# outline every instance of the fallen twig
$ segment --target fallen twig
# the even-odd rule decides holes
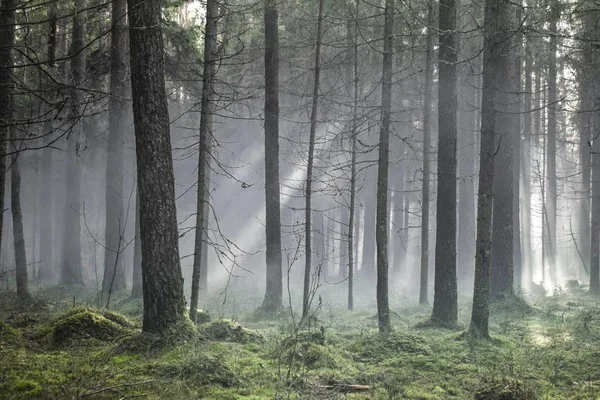
[[[90,396],[108,391],[115,391],[118,389],[125,387],[135,386],[154,382],[154,380],[146,380],[144,381],[136,382],[117,385],[114,386],[101,388],[94,391],[88,392],[82,395],[81,398],[89,397]]]
[[[346,393],[355,392],[362,392],[371,390],[370,386],[364,385],[357,385],[341,384],[336,385],[320,385],[315,387],[318,389],[329,390]]]

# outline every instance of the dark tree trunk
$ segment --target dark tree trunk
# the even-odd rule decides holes
[[[14,15],[15,1],[11,0],[0,0],[0,210],[4,210],[6,167],[6,144],[9,137],[9,124],[12,117],[11,108],[11,96],[13,84],[12,79],[12,48],[14,44]],[[4,229],[3,218],[4,213],[0,211],[0,248],[2,248],[2,242]],[[2,263],[7,263],[3,259]]]
[[[556,56],[558,40],[557,33],[557,21],[560,16],[559,6],[557,0],[552,0],[550,14],[550,42],[548,58],[548,97],[546,105],[548,114],[547,119],[548,133],[546,167],[547,192],[546,197],[546,210],[547,238],[548,248],[546,252],[547,256],[547,262],[551,281],[553,285],[557,284],[556,278],[557,237],[556,233],[557,227],[557,188],[556,165],[557,131],[557,64]]]
[[[314,160],[315,138],[317,125],[320,77],[320,65],[322,33],[323,7],[324,0],[319,0],[317,22],[314,75],[311,112],[310,119],[309,146],[308,152],[307,171],[305,190],[305,264],[304,278],[302,318],[308,317],[310,302],[311,271],[312,265],[312,228],[311,221],[312,207],[311,203],[312,199],[313,169]],[[343,232],[342,226],[344,219],[341,219],[340,229]]]
[[[72,86],[71,93],[70,115],[73,125],[67,141],[66,162],[66,179],[62,253],[62,260],[61,283],[68,285],[83,285],[81,253],[81,175],[82,166],[80,154],[83,131],[82,115],[84,108],[84,92],[81,86],[84,82],[86,71],[86,41],[87,21],[86,0],[75,0],[75,14],[73,18],[72,39],[70,51],[71,61],[71,82]]]
[[[143,331],[162,334],[185,319],[185,300],[183,290],[183,279],[180,266],[178,244],[178,233],[175,200],[173,165],[171,150],[169,121],[164,76],[164,49],[161,24],[161,8],[159,0],[128,0],[130,34],[131,80],[136,146],[138,187],[140,210],[140,224],[142,252],[142,271],[144,306]]]
[[[266,313],[276,313],[282,306],[282,265],[281,242],[280,198],[279,165],[279,68],[278,17],[277,4],[275,0],[266,0],[264,11],[265,37],[265,102],[264,106],[265,118],[265,159],[266,235],[266,288],[264,301],[262,307]]]
[[[198,168],[197,201],[194,254],[190,308],[190,317],[195,323],[197,314],[200,292],[206,295],[208,273],[202,274],[202,269],[206,270],[207,266],[204,259],[207,248],[203,245],[206,241],[206,223],[209,216],[207,207],[209,199],[209,187],[210,181],[209,176],[211,152],[213,118],[214,108],[214,79],[216,71],[218,56],[217,38],[218,4],[216,0],[207,0],[206,7],[204,45],[204,68],[201,107],[201,117],[199,133],[200,138]],[[202,275],[206,280],[201,281]]]
[[[532,118],[532,97],[533,85],[532,76],[533,72],[532,57],[529,53],[532,49],[530,37],[526,37],[525,64],[525,74],[524,103],[523,116],[524,120],[523,135],[523,143],[521,161],[523,188],[522,198],[523,200],[523,207],[521,211],[522,221],[521,226],[523,230],[522,237],[522,277],[521,288],[528,290],[532,280],[532,272],[531,265],[533,261],[531,238],[531,176],[532,172],[531,160]]]
[[[125,221],[128,219],[124,212],[123,193],[123,168],[125,141],[125,137],[130,135],[130,104],[128,100],[130,93],[130,81],[127,76],[128,44],[129,40],[126,21],[127,5],[127,0],[112,0],[112,27],[111,32],[109,122],[106,179],[106,214],[104,272],[102,286],[102,290],[106,293],[120,291],[126,289],[125,269],[122,258],[125,245]]]
[[[593,139],[591,134],[593,122],[593,94],[591,88],[594,68],[593,59],[593,48],[591,44],[584,44],[584,48],[582,58],[583,64],[580,70],[579,83],[580,106],[579,115],[579,157],[581,176],[581,204],[579,220],[579,246],[583,260],[582,265],[587,264],[591,256],[590,236],[591,232],[590,220],[591,202],[591,163],[592,159],[591,144]],[[588,273],[581,268],[579,272],[581,277],[585,277]],[[583,25],[589,29],[589,21],[585,21]]]
[[[50,280],[54,274],[53,253],[53,213],[52,208],[54,200],[53,197],[53,154],[54,150],[49,146],[52,142],[53,119],[49,115],[43,125],[42,131],[42,135],[46,135],[43,142],[48,146],[42,150],[42,176],[40,188],[40,261],[38,268],[38,277],[39,282],[44,282]],[[47,9],[48,27],[47,50],[48,67],[53,71],[55,70],[54,61],[56,57],[57,20],[57,1],[50,1]],[[48,97],[48,102],[53,102],[56,97],[55,91],[50,91]],[[47,90],[53,86],[53,83],[48,79],[45,84]],[[48,106],[48,111],[52,110],[51,106]]]
[[[457,102],[456,67],[457,56],[456,47],[456,0],[441,0],[439,4],[439,21],[440,43],[439,51],[438,122],[439,127],[437,212],[436,217],[437,224],[435,258],[434,302],[431,320],[443,324],[456,324],[458,316],[456,262],[456,185],[457,119]]]
[[[496,164],[503,167],[496,169],[494,176],[494,191],[492,251],[492,258],[490,282],[490,295],[493,300],[506,298],[513,294],[514,248],[514,175],[513,177],[515,143],[521,132],[515,132],[514,118],[520,118],[519,113],[514,113],[515,97],[519,95],[514,90],[514,86],[512,82],[516,75],[514,59],[515,55],[515,44],[514,33],[516,13],[514,7],[505,2],[499,6],[498,28],[500,39],[498,59],[496,63],[498,88],[496,99],[496,138],[498,147],[495,159]]]
[[[139,201],[139,194],[136,201],[136,213],[134,247],[133,268],[132,283],[131,298],[138,299],[143,297],[142,270],[142,251],[140,229],[140,217],[139,210],[140,212]]]
[[[28,281],[28,274],[23,226],[23,215],[21,209],[21,179],[19,161],[19,157],[23,155],[19,151],[21,146],[18,140],[15,127],[10,128],[10,138],[12,145],[12,149],[13,154],[11,158],[10,171],[11,169],[11,208],[14,243],[15,258],[16,278],[17,294],[20,298],[29,296]]]
[[[420,285],[419,298],[419,304],[428,304],[428,297],[429,255],[429,222],[430,200],[430,186],[431,122],[432,103],[433,65],[434,37],[435,33],[434,20],[434,10],[433,1],[430,0],[428,4],[426,57],[425,62],[425,76],[423,102],[423,169],[422,194],[421,235]]]
[[[393,0],[385,0],[385,16],[383,38],[383,61],[381,110],[382,114],[379,145],[377,191],[376,234],[377,258],[377,296],[378,324],[380,333],[386,333],[391,331],[388,288],[388,203],[387,198],[388,192],[389,156],[389,135],[391,111],[393,43],[394,15],[394,5]]]
[[[499,54],[500,38],[497,32],[497,26],[500,13],[504,8],[498,4],[503,0],[486,0],[485,7],[483,69],[482,97],[479,174],[477,220],[476,259],[473,304],[469,333],[474,336],[487,338],[489,334],[488,324],[489,318],[489,307],[490,275],[492,248],[492,214],[494,199],[494,161],[496,150],[496,104],[498,77],[497,71],[499,60]]]

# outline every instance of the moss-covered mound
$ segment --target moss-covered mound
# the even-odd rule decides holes
[[[85,308],[76,308],[61,315],[52,322],[51,327],[52,340],[54,344],[59,345],[71,344],[80,340],[93,339],[104,341],[110,341],[132,333],[134,325],[124,317],[118,314],[106,311],[102,311]]]
[[[518,380],[509,378],[505,378],[500,380],[485,381],[483,386],[475,395],[475,400],[533,400],[539,397],[534,389],[528,385]]]
[[[387,335],[383,335],[376,333],[365,335],[350,344],[349,349],[357,360],[362,361],[381,361],[386,358],[391,354],[405,353],[427,355],[431,354],[431,350],[423,338],[414,334],[404,331],[395,331]]]
[[[13,327],[9,324],[2,321],[0,321],[0,347],[4,345],[13,344],[18,343],[20,340],[21,334],[19,330]]]
[[[223,341],[239,343],[257,342],[261,343],[263,341],[263,337],[257,332],[243,327],[235,322],[228,320],[218,320],[205,325],[200,329],[200,333],[209,340],[219,341]]]
[[[123,338],[113,350],[114,354],[130,353],[151,355],[149,354],[158,354],[177,345],[188,343],[196,343],[200,338],[197,329],[189,318],[185,318],[180,322],[170,327],[167,331],[162,334],[143,332]]]

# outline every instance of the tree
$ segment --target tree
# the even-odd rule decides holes
[[[423,170],[422,195],[421,236],[420,281],[419,304],[428,304],[429,249],[429,222],[430,200],[430,174],[431,118],[431,105],[433,74],[433,65],[434,17],[434,11],[433,2],[429,0],[427,15],[427,37],[425,67],[425,76],[423,102]]]
[[[358,25],[357,21],[358,15],[354,15],[354,23],[351,25],[350,18],[351,14],[349,4],[347,10],[349,15],[347,23],[347,31],[352,27],[353,33],[351,39],[352,43],[347,43],[352,46],[352,54],[350,58],[352,66],[353,97],[352,114],[351,143],[350,197],[350,201],[348,217],[348,295],[347,304],[348,310],[353,310],[354,306],[354,276],[355,266],[354,249],[355,237],[354,232],[355,226],[356,204],[356,180],[357,176],[356,166],[357,156],[358,112],[359,90],[358,51]],[[356,1],[356,14],[358,14],[358,1]],[[347,37],[349,40],[350,33]]]
[[[305,193],[305,257],[305,264],[303,294],[303,318],[307,318],[310,304],[310,295],[312,252],[311,234],[312,232],[311,218],[312,208],[311,204],[312,196],[313,172],[315,141],[317,123],[319,94],[321,44],[322,38],[323,12],[323,4],[324,0],[319,0],[318,7],[316,48],[315,51],[315,61],[312,103],[310,121],[309,144],[307,170]]]
[[[11,0],[0,0],[0,210],[4,210],[5,177],[6,173],[6,161],[5,157],[7,140],[9,137],[9,128],[11,121],[11,96],[13,84],[12,79],[12,48],[14,44],[14,18],[15,2]],[[0,212],[0,245],[2,241],[3,223],[3,212]]]
[[[169,119],[165,86],[164,53],[161,18],[161,2],[157,0],[128,0],[130,35],[130,58],[134,124],[135,128],[141,242],[142,250],[142,272],[144,307],[143,332],[164,334],[185,319],[185,302],[179,257],[177,220],[175,202],[173,164],[171,151]]]
[[[393,0],[386,0],[384,13],[383,50],[383,68],[382,77],[381,124],[379,145],[377,191],[376,234],[377,256],[377,296],[378,324],[380,333],[386,333],[391,331],[388,288],[388,200],[389,148],[389,136],[391,112],[392,77],[394,10]]]
[[[10,128],[10,138],[12,145],[12,154],[10,167],[11,173],[11,214],[12,214],[16,272],[17,294],[20,298],[29,296],[28,279],[28,274],[23,225],[23,216],[21,208],[21,177],[19,161],[21,146],[17,145],[18,141],[15,125]]]
[[[46,146],[42,151],[42,175],[40,191],[40,264],[38,271],[38,279],[42,282],[50,279],[54,271],[53,258],[54,254],[53,247],[53,216],[52,207],[54,199],[53,196],[53,155],[54,149],[50,146]],[[57,31],[57,1],[49,1],[47,8],[48,27],[47,50],[47,55],[48,67],[55,73],[55,62],[57,47],[56,43]],[[44,122],[42,134],[46,136],[45,144],[50,144],[52,141],[53,119],[49,118]],[[57,95],[53,90],[49,91],[48,102],[52,103]],[[55,86],[48,78],[45,83],[47,89]],[[51,106],[48,106],[48,110],[51,110]]]
[[[204,245],[206,238],[205,223],[208,219],[207,204],[209,200],[209,185],[210,179],[209,175],[210,165],[214,103],[214,79],[216,72],[216,65],[218,56],[217,41],[218,3],[214,0],[207,0],[206,7],[204,43],[204,67],[201,106],[201,117],[199,133],[200,138],[198,167],[197,202],[193,270],[190,309],[190,318],[196,322],[202,268],[206,269],[207,265],[203,261],[207,249]],[[207,283],[203,281],[202,289],[206,291]]]
[[[552,0],[550,3],[550,23],[549,28],[550,40],[548,52],[548,87],[547,110],[548,114],[547,119],[548,123],[547,140],[546,171],[547,190],[546,197],[545,212],[547,228],[547,238],[548,248],[546,252],[548,259],[548,263],[550,278],[553,284],[556,284],[556,278],[557,237],[556,233],[557,227],[557,186],[556,165],[557,133],[557,75],[556,56],[558,40],[557,23],[560,17],[560,13],[558,0]]]
[[[489,317],[490,274],[492,251],[492,237],[494,194],[494,179],[496,144],[496,101],[499,81],[497,72],[499,59],[498,53],[501,42],[497,30],[498,19],[506,6],[499,5],[503,0],[486,0],[485,6],[483,64],[480,149],[477,222],[476,257],[473,305],[469,332],[472,336],[487,338],[489,334],[488,323]]]
[[[84,83],[86,72],[86,30],[87,21],[86,0],[75,0],[75,13],[73,17],[72,40],[69,53],[71,58],[70,75],[71,86],[70,117],[72,121],[72,127],[67,139],[65,196],[66,196],[64,215],[62,257],[61,283],[68,285],[83,284],[81,256],[81,144],[84,133],[82,117],[84,109],[84,92],[80,86]]]
[[[127,5],[126,0],[113,0],[112,5],[112,22],[111,37],[110,70],[109,122],[106,177],[106,215],[104,271],[102,287],[103,292],[119,291],[126,289],[125,272],[121,254],[125,245],[124,239],[125,221],[123,197],[123,164],[125,136],[128,136],[130,124],[129,118],[130,112],[130,104],[128,100],[130,92],[129,81],[127,74],[128,40],[129,41],[126,21]]]
[[[265,153],[265,193],[266,221],[265,225],[266,233],[266,289],[262,309],[267,313],[276,313],[282,306],[282,266],[281,241],[279,163],[279,69],[278,14],[276,0],[265,0],[264,13],[265,35],[265,101],[264,105]]]
[[[519,36],[515,34],[516,22],[516,6],[507,3],[499,5],[498,31],[501,37],[496,70],[498,85],[503,82],[502,87],[498,86],[496,104],[497,113],[495,121],[498,144],[498,148],[495,162],[503,167],[495,171],[494,178],[494,193],[492,247],[490,294],[493,300],[506,298],[513,295],[514,275],[514,216],[515,188],[513,171],[515,164],[515,146],[520,137],[520,129],[516,129],[514,119],[520,119],[518,103],[518,90],[513,84],[520,82],[520,77],[516,68],[515,58],[518,50],[517,40]]]
[[[456,0],[439,0],[439,27],[440,37],[439,50],[438,119],[439,130],[438,149],[438,182],[436,223],[437,221],[435,261],[434,302],[431,320],[444,324],[455,324],[458,317],[456,266],[456,175],[457,127],[456,42]]]

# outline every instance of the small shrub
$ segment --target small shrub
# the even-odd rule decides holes
[[[232,321],[226,320],[220,320],[208,324],[201,327],[200,331],[208,340],[221,341],[240,343],[256,342],[261,343],[263,342],[263,337],[259,333],[249,329],[247,329]]]

